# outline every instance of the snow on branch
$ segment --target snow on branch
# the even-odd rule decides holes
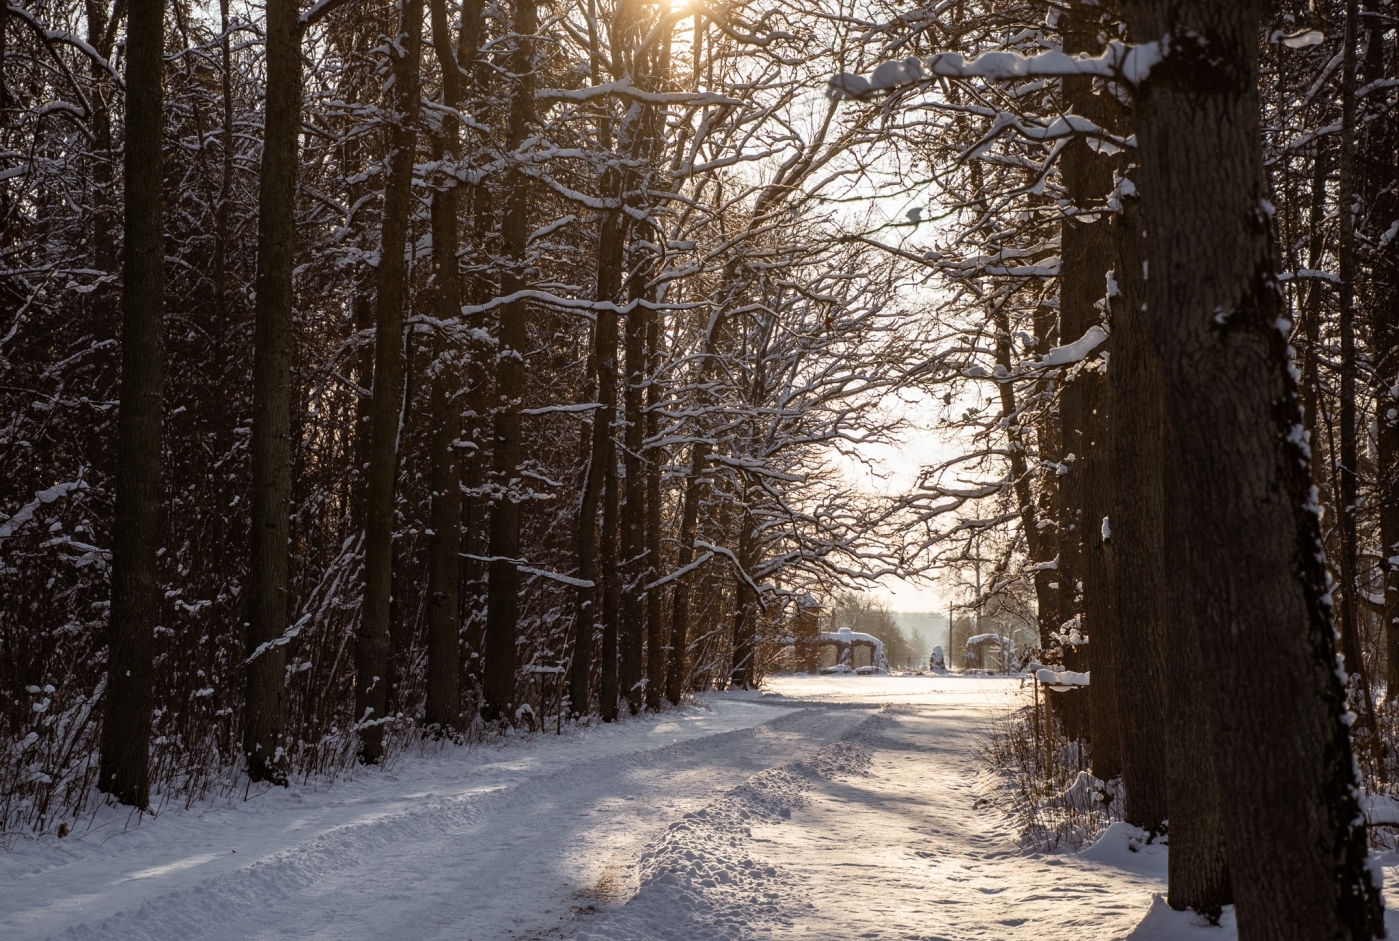
[[[88,490],[88,484],[80,478],[74,482],[62,483],[35,493],[35,499],[22,507],[0,525],[0,544],[13,535],[23,526],[31,520],[35,512],[40,506],[49,504],[76,491]]]
[[[629,77],[621,80],[575,89],[546,88],[535,90],[535,99],[540,100],[588,101],[613,95],[655,105],[678,104],[721,105],[742,106],[743,101],[712,92],[652,92],[636,87]]]
[[[866,99],[880,92],[890,92],[936,78],[968,79],[975,78],[1002,81],[1039,77],[1088,76],[1124,80],[1135,86],[1146,78],[1151,68],[1162,60],[1163,50],[1160,42],[1132,45],[1113,40],[1101,56],[1071,56],[1059,51],[1049,51],[1030,57],[1011,51],[993,51],[968,59],[957,53],[940,53],[924,58],[912,56],[900,61],[888,61],[877,66],[869,77],[850,73],[841,73],[828,80],[830,96]]]
[[[1035,368],[1049,368],[1071,365],[1085,360],[1091,352],[1108,339],[1108,333],[1101,325],[1093,325],[1076,341],[1051,349],[1035,364]]]

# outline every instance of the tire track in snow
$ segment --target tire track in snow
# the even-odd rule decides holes
[[[777,926],[791,926],[793,916],[804,910],[804,878],[754,858],[752,825],[779,826],[807,803],[807,794],[822,781],[868,773],[874,749],[867,742],[890,723],[886,716],[876,713],[809,758],[758,773],[707,806],[672,824],[640,857],[640,889],[627,904],[579,930],[575,941],[692,941],[700,938],[727,941],[756,937]]]
[[[72,941],[184,941],[190,939],[409,937],[495,938],[536,925],[558,925],[568,914],[568,897],[584,880],[557,871],[563,843],[589,829],[576,824],[580,813],[606,803],[620,793],[651,787],[651,797],[678,797],[666,791],[667,782],[686,777],[692,800],[705,800],[716,790],[770,765],[812,752],[861,721],[867,711],[820,704],[744,729],[616,756],[584,759],[512,786],[461,797],[424,799],[410,809],[335,829],[189,887],[145,899],[138,906],[91,925],[79,925],[57,936]],[[556,886],[541,885],[529,896],[539,910],[521,911],[518,879],[554,876]],[[627,807],[617,805],[597,813],[604,824],[610,815],[626,828]],[[644,843],[645,833],[632,833],[632,841]]]

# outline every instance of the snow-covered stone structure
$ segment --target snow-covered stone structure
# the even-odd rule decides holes
[[[974,663],[977,668],[986,669],[986,655],[993,646],[999,649],[1001,656],[1000,668],[1005,673],[1017,666],[1016,647],[1013,637],[992,633],[983,633],[968,638],[964,646],[964,656],[969,667]]]
[[[865,668],[872,672],[886,674],[890,672],[883,642],[873,635],[844,628],[837,631],[823,631],[818,634],[817,645],[835,645],[837,652],[837,664],[832,668],[824,668],[821,672],[832,673],[857,672],[854,666],[854,649],[861,646],[868,647],[872,650],[871,668]]]

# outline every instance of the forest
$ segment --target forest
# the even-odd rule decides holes
[[[1007,611],[1038,630],[1035,666],[1091,673],[1091,690],[1055,698],[1049,732],[1077,742],[1098,780],[1120,779],[1127,822],[1170,840],[1170,904],[1214,917],[1233,904],[1245,938],[1383,938],[1366,815],[1399,770],[1399,402],[1399,21],[1390,0],[941,0],[923,5],[871,0],[316,0],[0,0],[0,840],[39,832],[108,799],[142,809],[345,773],[440,739],[468,741],[661,711],[706,690],[759,688],[800,634],[831,625],[885,578],[943,577],[974,587],[965,612]],[[915,454],[923,469],[908,486],[881,478],[879,448]]]

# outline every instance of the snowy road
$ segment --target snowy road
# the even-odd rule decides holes
[[[1023,855],[1002,813],[977,807],[977,748],[985,723],[1007,707],[1019,684],[999,678],[777,678],[766,696],[711,696],[706,707],[574,734],[405,760],[391,773],[369,772],[321,792],[275,790],[246,803],[166,812],[136,828],[111,809],[64,840],[27,841],[0,857],[0,937],[7,939],[437,939],[492,941],[496,939],[1035,939],[1122,938],[1132,932],[1164,886],[1164,856],[1135,859],[1129,869],[1113,865],[1122,853]]]

